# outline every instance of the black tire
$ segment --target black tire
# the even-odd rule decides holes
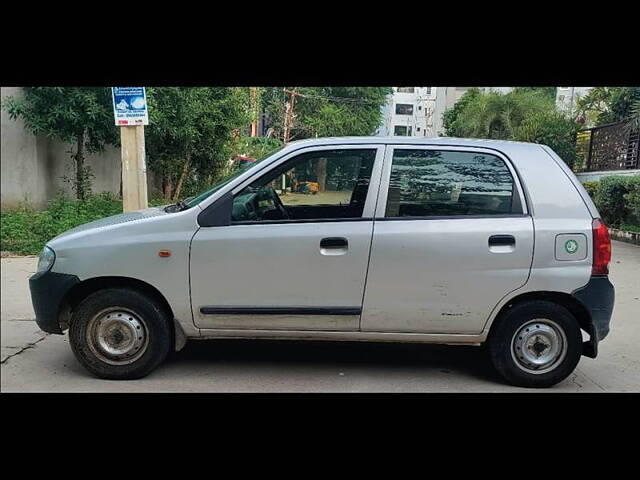
[[[137,291],[123,288],[109,288],[92,293],[74,309],[70,324],[69,337],[72,350],[79,362],[90,372],[97,377],[107,379],[137,379],[145,376],[157,367],[166,357],[171,348],[172,338],[169,318],[162,306],[155,300]],[[88,327],[91,320],[102,312],[115,307],[122,308],[134,313],[143,323],[146,333],[145,344],[139,357],[130,363],[124,364],[113,364],[105,362],[96,352],[96,347],[89,346],[88,333]]]
[[[492,329],[488,341],[489,352],[493,364],[498,372],[510,383],[517,386],[533,388],[543,388],[550,387],[562,381],[574,371],[582,354],[582,336],[577,320],[566,308],[554,302],[538,300],[519,303],[506,312]],[[544,373],[530,373],[521,367],[514,357],[517,353],[512,354],[512,343],[515,339],[515,334],[524,326],[536,319],[549,319],[562,329],[566,338],[564,358],[559,357],[555,363],[551,363]]]

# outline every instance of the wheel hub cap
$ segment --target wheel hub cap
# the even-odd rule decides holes
[[[563,331],[556,323],[546,319],[536,319],[526,324],[515,333],[512,342],[512,355],[518,366],[526,372],[538,374],[548,372],[554,368],[563,360],[566,353],[567,340]]]
[[[133,362],[143,354],[146,348],[148,337],[144,322],[134,313],[123,310],[110,310],[97,315],[90,321],[87,331],[89,345],[94,354],[107,363],[114,364],[124,364]]]

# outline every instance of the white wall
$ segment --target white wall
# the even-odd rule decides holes
[[[40,136],[35,136],[25,129],[22,120],[11,120],[8,114],[3,110],[1,114],[1,129],[0,133],[1,147],[0,155],[1,171],[1,187],[0,204],[2,208],[15,208],[26,201],[37,208],[43,208],[60,190],[72,195],[71,183],[64,181],[63,177],[73,177],[73,164],[69,151],[72,145]],[[108,147],[100,154],[87,155],[85,163],[90,166],[94,176],[92,180],[92,189],[93,193],[110,192],[118,196],[120,192],[121,164],[120,147]],[[1,97],[20,95],[20,87],[1,87],[0,91]],[[148,171],[149,193],[157,189],[157,179]]]
[[[575,174],[578,179],[582,182],[589,182],[600,181],[601,177],[614,175],[619,176],[621,175],[626,176],[631,176],[640,174],[640,169],[630,169],[628,170],[602,171],[590,172],[583,172]]]

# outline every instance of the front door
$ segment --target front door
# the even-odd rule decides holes
[[[263,173],[235,190],[231,225],[200,228],[193,239],[191,249],[191,291],[194,320],[197,327],[208,329],[264,329],[350,331],[358,329],[362,305],[365,279],[373,228],[373,218],[384,146],[346,146],[318,147],[293,153],[277,162],[267,173]]]
[[[526,283],[531,266],[533,250],[533,227],[514,171],[507,158],[496,152],[470,148],[397,146],[387,148],[378,204],[362,319],[362,331],[477,334],[481,332],[493,309],[504,296]]]

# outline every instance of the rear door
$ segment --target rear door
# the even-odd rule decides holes
[[[311,330],[358,331],[373,227],[373,215],[377,196],[384,149],[381,145],[336,146],[316,147],[294,152],[272,167],[269,171],[249,180],[234,190],[232,221],[229,225],[201,227],[193,238],[191,250],[191,291],[194,320],[197,327],[207,329]]]
[[[533,250],[533,227],[515,171],[506,157],[492,150],[458,147],[412,146],[387,146],[377,209],[361,326],[361,331],[479,334],[496,304],[506,295],[526,283],[531,266]]]

